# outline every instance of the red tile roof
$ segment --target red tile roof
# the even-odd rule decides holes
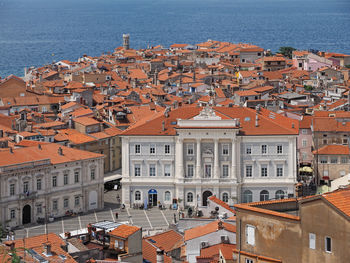
[[[226,202],[225,202],[218,198],[214,195],[212,196],[210,196],[209,199],[210,200],[214,202],[219,205],[235,214],[234,208],[233,210]]]
[[[134,226],[123,224],[122,224],[110,232],[109,231],[109,235],[115,236],[116,237],[127,238],[138,231],[139,231],[142,229],[136,226]]]
[[[179,233],[173,230],[170,230],[165,232],[155,235],[144,238],[144,239],[149,241],[150,242],[155,246],[160,249],[166,251],[164,252],[168,252],[176,248],[179,248],[183,243],[183,236]]]
[[[211,222],[205,225],[198,226],[187,230],[185,230],[184,240],[187,241],[202,236],[218,231],[220,227],[221,223],[224,230],[235,233],[236,231],[236,226],[233,225],[229,223],[223,222],[219,220]]]
[[[313,154],[324,155],[348,155],[350,154],[349,147],[346,145],[326,145],[320,148],[320,149],[313,151]]]
[[[350,188],[348,185],[348,187],[344,189],[340,189],[332,192],[323,194],[322,197],[339,210],[347,216],[350,217]]]

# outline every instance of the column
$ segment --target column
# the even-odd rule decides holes
[[[130,176],[129,171],[130,164],[129,161],[130,156],[129,155],[129,146],[130,148],[129,142],[129,138],[122,137],[122,176],[124,177],[128,177]]]
[[[232,153],[231,170],[231,177],[235,182],[237,179],[236,162],[237,162],[236,157],[236,138],[233,138],[232,141]]]
[[[219,156],[218,143],[218,139],[215,139],[214,142],[214,178],[219,178]]]
[[[198,139],[196,141],[197,146],[196,155],[196,178],[201,178],[201,141],[202,140]]]
[[[176,138],[176,144],[175,161],[175,168],[176,166],[175,178],[183,178],[183,140],[180,138]]]

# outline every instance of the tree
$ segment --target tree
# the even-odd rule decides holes
[[[292,57],[292,52],[296,50],[295,48],[286,46],[281,47],[279,49],[279,53],[291,59]]]

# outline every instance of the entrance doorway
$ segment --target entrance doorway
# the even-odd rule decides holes
[[[148,195],[149,205],[152,206],[157,206],[157,191],[154,189],[152,189],[148,191]]]
[[[212,192],[207,190],[208,191],[204,191],[202,197],[203,197],[202,200],[202,204],[203,206],[207,206],[208,201],[207,203],[207,201],[210,196],[212,196]]]
[[[23,207],[22,218],[22,225],[31,223],[31,207],[30,205],[26,205]]]

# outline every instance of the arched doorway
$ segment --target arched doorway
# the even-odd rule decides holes
[[[152,206],[157,206],[157,191],[154,189],[150,189],[148,192],[148,197],[149,205]]]
[[[26,205],[23,207],[22,216],[22,225],[31,223],[31,207],[30,205]]]
[[[98,202],[97,204],[98,199],[97,196],[97,192],[95,191],[91,191],[89,194],[89,210],[96,209],[98,208]]]
[[[212,192],[207,190],[208,191],[204,191],[202,196],[203,196],[202,200],[202,204],[203,206],[207,206],[207,200],[211,195],[212,197]]]

